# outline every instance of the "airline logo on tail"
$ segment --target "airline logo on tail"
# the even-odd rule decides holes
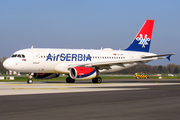
[[[152,32],[153,30],[154,20],[146,20],[146,21],[138,33],[133,41],[130,46],[126,49],[124,50],[133,51],[148,52],[149,52],[150,45],[151,41]]]
[[[148,45],[148,41],[150,41],[150,38],[147,38],[147,34],[144,35],[145,36],[143,40],[143,36],[141,33],[139,38],[138,36],[136,39],[138,41],[140,41],[138,44],[142,45],[142,48],[145,48],[145,45]]]

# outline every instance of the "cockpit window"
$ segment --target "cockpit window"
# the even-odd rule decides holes
[[[17,56],[17,54],[13,54],[11,57],[13,58]]]
[[[21,58],[21,55],[19,54],[16,56],[19,58]]]
[[[15,58],[25,58],[25,55],[23,54],[14,54],[10,57]]]
[[[22,54],[22,58],[25,58],[25,56],[26,55]]]

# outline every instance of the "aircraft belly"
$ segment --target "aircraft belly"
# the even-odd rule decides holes
[[[29,63],[25,63],[27,64],[22,65],[22,69],[19,69],[20,72],[26,72],[41,73],[55,73],[54,68],[52,64],[41,64],[41,62],[38,63],[40,64]]]

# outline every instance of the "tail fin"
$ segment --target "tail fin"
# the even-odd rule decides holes
[[[142,27],[139,32],[136,36],[134,40],[128,48],[124,50],[134,51],[147,52],[149,52],[150,45],[151,41],[152,32],[153,30],[154,20],[146,20],[146,21]]]

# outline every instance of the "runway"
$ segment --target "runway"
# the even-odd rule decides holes
[[[64,120],[77,120],[81,119],[92,120],[96,119],[101,120],[110,120],[114,119],[131,120],[140,120],[138,119],[154,120],[165,119],[163,120],[176,119],[180,119],[180,80],[116,80],[104,80],[102,84],[92,84],[91,81],[78,81],[74,84],[67,84],[63,82],[37,82],[33,84],[27,84],[24,82],[10,82],[0,83],[0,119],[7,120],[11,119],[16,120],[26,119],[27,120],[37,119],[50,120],[48,119],[57,120],[61,119]]]

